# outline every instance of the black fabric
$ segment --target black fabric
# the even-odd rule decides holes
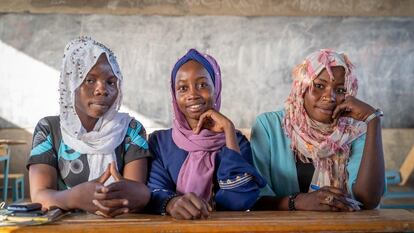
[[[302,161],[298,160],[297,159],[296,165],[298,180],[300,191],[302,193],[307,193],[309,189],[309,187],[311,183],[315,168],[314,169],[313,163],[303,163]]]

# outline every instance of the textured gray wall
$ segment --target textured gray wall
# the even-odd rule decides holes
[[[274,110],[283,103],[290,89],[292,68],[311,52],[320,48],[332,48],[347,52],[350,58],[358,68],[357,73],[360,80],[360,89],[358,97],[385,111],[384,127],[414,127],[414,18],[370,17],[251,17],[229,16],[185,16],[179,17],[157,16],[69,15],[56,14],[46,15],[18,14],[2,14],[0,18],[0,41],[59,71],[64,46],[71,39],[79,35],[88,35],[108,45],[117,54],[125,79],[125,95],[124,104],[131,109],[148,117],[166,126],[170,125],[171,112],[169,86],[170,71],[176,60],[192,47],[208,52],[216,58],[221,66],[223,75],[223,99],[222,111],[234,121],[237,127],[250,127],[255,117],[262,112]],[[0,64],[0,75],[11,71]],[[35,79],[43,74],[28,74],[27,79]],[[13,119],[4,119],[0,124]],[[38,90],[44,92],[57,90]],[[25,90],[14,95],[21,95]]]

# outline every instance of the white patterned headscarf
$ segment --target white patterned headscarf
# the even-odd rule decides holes
[[[89,181],[98,177],[105,171],[109,162],[116,161],[115,150],[123,141],[130,122],[132,118],[126,113],[119,113],[118,111],[121,105],[122,97],[122,76],[116,58],[111,50],[104,45],[88,37],[80,37],[69,42],[64,50],[63,62],[61,70],[59,90],[60,94],[60,117],[62,138],[64,143],[76,151],[82,154],[87,154],[90,172]],[[83,82],[88,73],[96,63],[101,54],[105,54],[114,74],[118,79],[118,95],[114,103],[103,116],[99,118],[92,131],[86,132],[75,110],[75,91]]]

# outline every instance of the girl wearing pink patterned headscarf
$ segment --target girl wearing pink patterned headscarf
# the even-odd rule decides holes
[[[355,97],[358,89],[357,80],[354,73],[354,67],[345,54],[336,52],[328,49],[324,49],[311,54],[299,65],[294,69],[292,89],[286,101],[284,110],[276,112],[263,114],[258,117],[252,132],[252,146],[255,163],[264,176],[270,180],[269,184],[262,192],[258,206],[269,206],[270,202],[279,203],[276,209],[285,209],[350,211],[362,208],[370,209],[376,207],[379,202],[384,189],[384,162],[382,148],[380,118],[382,112],[359,100]]]
[[[265,183],[252,164],[250,144],[240,132],[236,131],[232,121],[220,113],[221,97],[221,74],[219,66],[214,58],[206,54],[202,54],[194,49],[190,49],[174,66],[171,77],[171,87],[174,115],[172,129],[153,132],[149,138],[150,150],[154,156],[148,185],[152,190],[152,195],[149,207],[154,213],[169,214],[178,219],[193,219],[207,217],[212,209],[223,210],[246,210],[253,206],[258,196],[260,187],[264,187]]]

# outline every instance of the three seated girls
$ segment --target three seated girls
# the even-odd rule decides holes
[[[35,129],[31,154],[28,161],[31,197],[33,202],[40,202],[46,209],[55,206],[66,210],[79,209],[107,217],[111,217],[130,212],[148,212],[158,214],[167,214],[178,219],[192,219],[207,218],[212,210],[296,210],[353,211],[360,208],[371,209],[377,207],[384,190],[384,160],[382,151],[380,118],[382,112],[356,98],[357,84],[353,66],[346,55],[330,50],[321,50],[311,54],[294,71],[292,88],[283,109],[259,115],[253,127],[250,142],[220,110],[222,85],[220,68],[216,60],[211,56],[191,48],[172,68],[170,83],[173,111],[172,128],[153,132],[148,138],[142,124],[125,113],[118,112],[122,99],[122,75],[115,56],[106,46],[87,37],[81,37],[68,43],[65,49],[60,79],[60,115],[42,118]]]

